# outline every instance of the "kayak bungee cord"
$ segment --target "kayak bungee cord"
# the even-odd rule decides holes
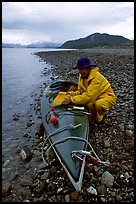
[[[76,151],[72,151],[71,153],[72,159],[75,155],[78,159],[79,158],[76,154],[78,153],[83,155],[84,156],[89,156],[98,162],[109,166],[110,164],[110,162],[108,161],[104,161],[100,160],[100,159],[95,152],[92,146],[86,139],[77,137],[73,136],[75,137],[67,137],[59,140],[53,143],[48,145],[46,148],[47,149],[44,149],[44,145],[47,140],[50,137],[60,132],[65,130],[66,129],[70,128],[75,129],[81,126],[83,124],[79,124],[75,126],[71,124],[66,126],[65,126],[56,131],[55,131],[48,135],[44,142],[43,141],[42,151],[42,155],[43,161],[47,164],[44,158],[43,154],[43,150],[47,151],[48,150],[53,146],[57,144],[61,143],[69,139],[73,139],[83,141],[85,141],[89,146],[96,157],[96,158],[92,156],[91,151],[89,152],[81,150],[79,151],[80,150]],[[81,160],[81,157],[80,158]]]
[[[44,141],[42,147],[42,155],[43,161],[47,164],[44,158],[43,154],[43,150],[47,151],[48,150],[51,148],[51,145],[48,145],[46,149],[44,149],[44,145],[48,139],[52,136],[57,134],[58,133],[63,131],[69,128],[74,129],[78,128],[78,127],[82,126],[82,124],[78,124],[74,126],[75,125],[69,124],[71,125],[67,125],[61,128],[60,128],[57,130],[48,135]]]

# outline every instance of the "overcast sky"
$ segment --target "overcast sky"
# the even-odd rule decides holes
[[[2,2],[2,42],[9,43],[22,43],[22,44],[34,42],[56,42],[63,43],[69,40],[73,40],[86,37],[92,34],[97,32],[102,33],[107,33],[111,35],[120,35],[129,39],[134,39],[134,2],[55,2]]]

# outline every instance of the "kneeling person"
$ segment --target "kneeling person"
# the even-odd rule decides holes
[[[99,72],[99,68],[95,65],[92,62],[89,58],[81,58],[77,60],[77,65],[74,69],[78,69],[79,71],[79,77],[77,90],[73,91],[69,90],[70,97],[65,99],[62,103],[67,104],[81,105],[86,106],[89,110],[90,113],[95,120],[96,122],[100,122],[103,118],[106,112],[110,110],[112,106],[116,104],[117,97],[116,96],[111,86],[111,85],[105,77]]]

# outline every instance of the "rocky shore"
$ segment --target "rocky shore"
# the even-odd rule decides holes
[[[55,155],[51,151],[47,153],[46,159],[47,163],[42,160],[41,150],[44,140],[44,130],[42,123],[40,109],[40,101],[44,89],[47,85],[46,83],[42,84],[39,94],[35,96],[35,102],[32,106],[38,120],[37,128],[35,130],[35,136],[34,140],[30,146],[16,152],[19,156],[21,163],[19,172],[15,172],[11,181],[2,183],[2,201],[5,202],[73,202],[134,202],[134,49],[86,49],[84,50],[76,50],[44,52],[36,53],[41,59],[51,64],[52,79],[54,78],[78,81],[78,71],[70,69],[75,66],[76,62],[79,57],[87,57],[92,58],[95,64],[99,67],[101,72],[110,82],[117,96],[117,103],[107,114],[101,124],[95,124],[90,127],[89,140],[95,151],[101,160],[104,161],[108,160],[111,164],[109,166],[105,166],[99,163],[91,167],[85,166],[85,170],[83,180],[81,192],[76,192]],[[3,168],[5,171],[8,166],[8,160],[3,162]],[[33,120],[29,120],[28,128],[33,125]],[[47,69],[43,70],[43,75],[47,75]],[[24,137],[29,137],[29,135],[24,135]],[[29,158],[26,160],[27,155]]]

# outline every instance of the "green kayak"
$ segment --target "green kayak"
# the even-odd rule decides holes
[[[89,132],[89,122],[87,113],[84,107],[75,106],[69,107],[63,104],[54,105],[53,102],[54,98],[58,95],[59,92],[67,92],[70,86],[75,84],[75,82],[59,80],[61,81],[56,81],[46,87],[46,88],[41,99],[41,113],[44,126],[45,130],[45,134],[50,144],[64,169],[73,185],[77,191],[81,191],[83,177],[84,173],[85,159],[85,155],[79,158],[74,153],[82,150],[85,151],[87,147],[88,136]]]

